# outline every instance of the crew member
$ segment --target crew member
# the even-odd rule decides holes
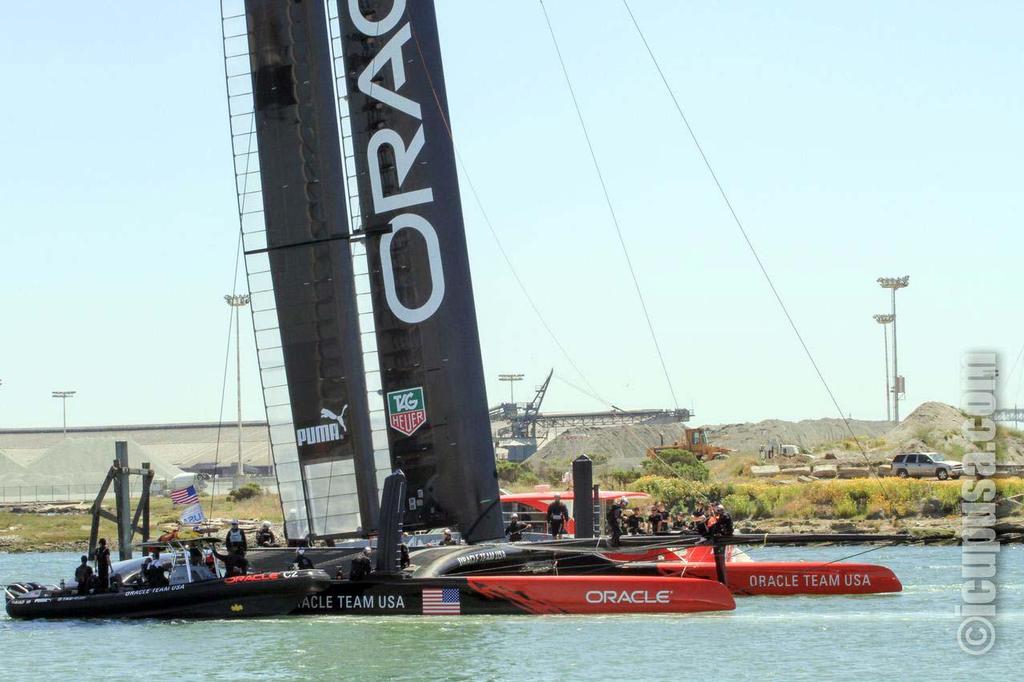
[[[703,537],[707,537],[708,535],[707,517],[702,511],[698,510],[693,513],[691,524],[691,530],[695,533]]]
[[[239,528],[239,520],[233,519],[231,523],[231,527],[225,537],[225,543],[226,549],[230,552],[235,552],[244,555],[247,547],[247,539],[244,531]]]
[[[191,580],[195,582],[214,579],[216,576],[212,569],[206,565],[202,550],[195,545],[191,545],[188,549],[188,558],[191,569]]]
[[[148,582],[151,587],[163,587],[169,584],[166,574],[166,570],[160,555],[159,549],[154,549],[151,561],[148,567],[147,572]]]
[[[569,515],[568,508],[561,500],[561,494],[555,493],[553,502],[548,507],[546,516],[549,532],[555,539],[559,539],[564,532],[564,527]]]
[[[713,527],[714,535],[725,537],[731,537],[734,532],[733,521],[730,514],[725,508],[723,504],[719,503],[715,506],[716,518],[716,522]]]
[[[360,581],[365,579],[371,575],[373,568],[370,558],[371,554],[371,547],[366,547],[351,561],[350,576],[350,580],[355,581]]]
[[[619,546],[622,532],[621,521],[625,508],[628,504],[627,497],[621,497],[610,506],[606,514],[606,520],[611,534],[611,538],[610,542],[611,546]]]
[[[510,522],[506,528],[505,533],[509,538],[510,541],[514,542],[523,541],[522,533],[531,527],[529,524],[519,521],[519,515],[516,513],[512,513]]]
[[[212,550],[208,549],[204,551],[204,555],[203,560],[205,564],[207,569],[216,577],[216,559]]]
[[[94,553],[94,557],[96,561],[96,572],[98,579],[99,586],[98,590],[102,592],[107,590],[110,582],[110,570],[111,566],[110,551],[105,538],[100,538]]]
[[[256,542],[258,547],[266,547],[275,546],[276,542],[276,537],[271,528],[271,523],[268,521],[263,521],[262,525],[256,536]]]
[[[629,535],[639,535],[640,531],[641,515],[635,510],[629,510],[623,511],[623,516],[625,519],[625,523],[626,529]]]
[[[401,543],[399,547],[400,557],[400,568],[404,570],[411,564],[411,560],[409,551],[408,547],[405,543]]]
[[[663,516],[658,504],[657,504],[652,507],[648,520],[651,526],[651,533],[654,534],[660,533]]]
[[[88,561],[88,556],[82,555],[80,564],[75,571],[75,579],[77,583],[77,590],[79,595],[84,595],[88,594],[89,584],[93,574],[93,570]]]
[[[444,546],[453,545],[457,545],[458,543],[453,537],[450,529],[445,528],[443,532],[443,537],[440,544]]]
[[[248,571],[249,565],[248,561],[242,553],[235,551],[230,551],[225,554],[222,554],[212,549],[213,556],[222,561],[224,565],[224,577],[233,577],[246,575]]]
[[[298,547],[296,551],[294,562],[295,568],[301,570],[306,570],[313,569],[314,565],[311,559],[305,555],[305,547]]]

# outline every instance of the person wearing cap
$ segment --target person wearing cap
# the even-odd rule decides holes
[[[96,571],[98,586],[97,591],[103,592],[108,589],[110,582],[110,572],[111,566],[110,551],[105,538],[100,538],[94,553],[94,557],[96,562]]]
[[[546,518],[548,526],[548,531],[554,539],[559,539],[564,532],[565,524],[568,520],[569,514],[567,506],[562,502],[560,493],[555,493],[554,499],[547,509]]]
[[[355,581],[360,581],[365,579],[371,575],[373,570],[372,564],[370,559],[371,555],[371,548],[367,546],[352,560],[350,570],[350,580]]]
[[[229,552],[244,555],[247,547],[247,539],[244,531],[240,529],[238,519],[233,519],[231,523],[231,527],[225,537],[225,544],[226,548]]]
[[[512,513],[510,521],[504,532],[509,538],[510,541],[515,542],[522,541],[522,535],[523,531],[527,530],[531,527],[528,523],[520,522],[518,513]]]
[[[313,569],[314,565],[312,561],[305,553],[305,548],[301,546],[297,548],[295,558],[293,563],[296,569],[303,570]]]
[[[621,521],[625,508],[628,506],[628,499],[623,496],[615,501],[609,508],[606,514],[606,519],[611,537],[610,546],[619,546],[622,532]]]
[[[268,547],[275,546],[276,542],[276,537],[272,530],[270,521],[264,521],[256,535],[256,543],[258,547]]]
[[[80,564],[76,569],[74,574],[77,585],[77,591],[78,595],[84,595],[88,594],[89,584],[93,574],[93,570],[88,561],[88,556],[82,555]]]
[[[443,546],[455,545],[460,544],[453,537],[450,529],[446,528],[443,531],[443,537],[440,544]]]
[[[733,521],[730,514],[725,508],[723,504],[719,503],[714,506],[716,521],[712,529],[712,534],[717,536],[726,537],[731,537],[734,532]]]

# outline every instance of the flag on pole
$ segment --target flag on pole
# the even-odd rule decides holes
[[[199,503],[199,498],[194,486],[192,484],[186,488],[175,490],[171,492],[171,498],[174,505],[193,505]]]
[[[205,516],[201,504],[195,503],[184,509],[181,513],[180,520],[183,525],[195,526],[205,521]]]

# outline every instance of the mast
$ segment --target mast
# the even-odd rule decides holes
[[[341,43],[359,198],[369,266],[374,323],[392,462],[408,479],[405,527],[410,529],[457,524],[468,542],[504,537],[475,311],[434,7],[431,0],[337,0]]]

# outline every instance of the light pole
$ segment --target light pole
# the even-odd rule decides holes
[[[509,382],[510,386],[510,403],[514,405],[514,383],[523,380],[525,374],[517,373],[507,373],[505,374],[499,374],[499,381]]]
[[[886,406],[886,420],[891,422],[891,405],[889,365],[888,338],[888,328],[885,326],[894,320],[894,316],[890,314],[877,314],[873,316],[875,321],[882,325],[883,329],[883,333],[885,357]]]
[[[881,277],[876,280],[882,288],[891,289],[892,307],[893,362],[893,384],[892,388],[893,402],[893,421],[899,424],[899,395],[904,389],[904,381],[898,372],[897,332],[896,325],[896,290],[909,286],[909,276],[901,277]]]
[[[72,390],[63,390],[61,391],[52,391],[52,398],[62,399],[63,425],[63,434],[66,439],[67,426],[66,407],[67,399],[75,396],[76,391]]]
[[[237,413],[238,433],[237,472],[236,487],[240,486],[244,478],[244,472],[242,456],[242,425],[241,392],[240,337],[239,313],[241,308],[250,303],[250,296],[246,294],[224,295],[224,300],[233,308],[235,313],[236,347]]]

